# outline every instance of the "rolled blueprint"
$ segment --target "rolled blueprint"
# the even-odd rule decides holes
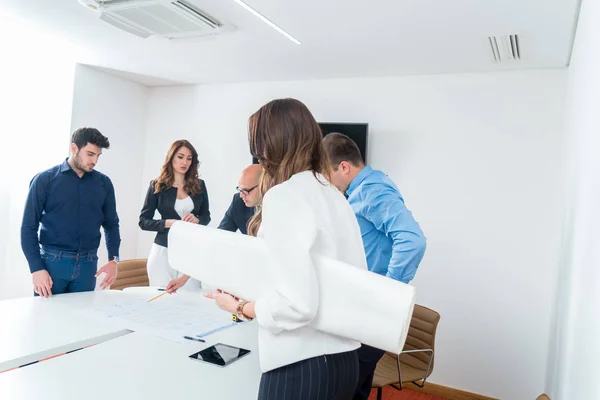
[[[413,310],[415,294],[415,287],[352,266],[328,257],[313,254],[319,286],[319,307],[316,317],[311,323],[310,327],[332,334],[352,339],[380,349],[398,354],[404,346]],[[255,301],[273,290],[269,270],[275,266],[268,266],[267,246],[262,239],[193,224],[175,222],[169,231],[169,263],[172,268],[210,285],[250,301]]]

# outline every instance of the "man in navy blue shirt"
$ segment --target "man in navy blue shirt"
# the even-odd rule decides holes
[[[95,290],[97,275],[105,274],[100,288],[104,289],[116,281],[120,241],[119,220],[116,210],[116,204],[114,188],[110,179],[94,169],[103,150],[109,148],[109,140],[95,128],[80,128],[73,133],[71,139],[71,156],[62,163],[36,175],[31,182],[28,196],[26,201],[21,230],[21,245],[32,274],[35,295],[47,297],[56,294],[89,291]],[[109,262],[98,270],[97,265],[97,252],[101,239],[100,226],[104,227]]]

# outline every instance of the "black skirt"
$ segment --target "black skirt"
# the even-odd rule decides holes
[[[316,357],[305,360],[263,373],[260,384],[258,400],[346,400],[352,399],[358,382],[359,366],[357,352],[353,351]]]

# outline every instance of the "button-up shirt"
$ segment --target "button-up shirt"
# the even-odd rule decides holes
[[[347,190],[346,195],[358,220],[360,228],[369,270],[405,283],[409,282],[413,279],[426,248],[426,239],[421,229],[411,213],[406,207],[403,198],[398,189],[391,179],[381,171],[374,170],[369,166],[365,166],[352,181]]]
[[[21,245],[32,273],[46,268],[40,255],[40,245],[63,251],[80,252],[97,251],[101,239],[100,227],[104,227],[107,248],[109,257],[118,257],[120,244],[119,221],[116,209],[116,202],[113,184],[107,176],[94,170],[79,177],[65,159],[63,163],[36,175],[31,182],[25,207],[21,229]]]

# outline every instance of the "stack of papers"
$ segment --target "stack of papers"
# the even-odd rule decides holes
[[[94,302],[91,307],[76,311],[77,314],[105,323],[109,323],[124,328],[162,338],[167,340],[182,343],[187,341],[183,336],[203,337],[237,324],[231,320],[231,315],[217,308],[212,301],[202,308],[197,301],[193,301],[177,295],[166,295],[151,302],[144,298],[140,298],[139,295],[109,296]]]

